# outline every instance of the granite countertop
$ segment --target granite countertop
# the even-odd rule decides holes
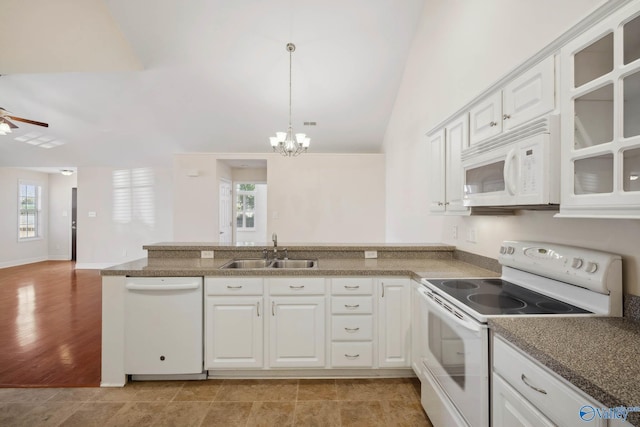
[[[393,276],[410,276],[416,280],[423,277],[432,278],[493,277],[499,277],[499,274],[462,261],[449,259],[401,259],[323,258],[318,258],[318,268],[310,269],[219,269],[228,259],[176,258],[169,259],[161,258],[146,258],[118,265],[100,271],[103,276],[169,277],[174,276]]]
[[[608,408],[640,406],[640,323],[626,318],[586,317],[554,317],[534,318],[516,317],[490,319],[489,324],[493,331],[523,350],[536,360],[580,389]],[[630,412],[627,421],[636,426],[640,426],[640,412]]]

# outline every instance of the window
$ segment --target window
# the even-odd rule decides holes
[[[20,181],[18,193],[18,240],[27,240],[41,237],[40,223],[41,209],[41,186],[31,183]]]
[[[255,229],[255,184],[237,184],[236,191],[236,226],[238,230]]]

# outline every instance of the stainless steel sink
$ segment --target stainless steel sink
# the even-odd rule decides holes
[[[317,260],[305,259],[289,259],[285,260],[274,260],[271,266],[273,268],[292,268],[296,269],[305,268],[317,268]]]
[[[255,269],[266,268],[270,266],[273,261],[272,260],[258,259],[237,259],[229,262],[220,267],[223,269]]]
[[[254,259],[234,259],[221,266],[220,269],[264,269],[268,268],[289,269],[306,269],[317,268],[318,259],[294,259],[276,260]]]

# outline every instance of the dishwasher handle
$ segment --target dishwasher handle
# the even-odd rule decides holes
[[[193,290],[198,289],[200,285],[197,283],[173,284],[161,285],[163,284],[146,285],[131,283],[125,284],[126,290],[141,291],[162,291],[185,290]]]

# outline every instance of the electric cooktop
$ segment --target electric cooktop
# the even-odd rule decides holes
[[[466,306],[483,315],[554,314],[587,314],[591,312],[533,291],[501,279],[487,279],[429,279],[428,282]]]

